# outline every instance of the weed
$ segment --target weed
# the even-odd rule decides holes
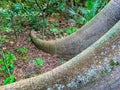
[[[56,21],[52,22],[52,23],[54,27],[58,27],[59,25],[58,21]]]
[[[28,51],[29,50],[25,47],[21,47],[17,49],[17,52],[20,54],[26,54]]]
[[[65,33],[67,33],[69,35],[73,33],[79,29],[76,27],[70,27],[65,29],[64,28]]]
[[[4,51],[2,49],[1,55],[2,59],[1,57],[0,62],[2,73],[3,71],[6,75],[6,76],[3,83],[4,85],[9,84],[15,82],[14,73],[13,75],[14,69],[15,67],[14,62],[16,59],[15,55],[10,51],[6,51],[6,53],[2,52]]]
[[[5,42],[9,42],[9,40],[7,36],[6,35],[2,35],[0,38],[0,41],[4,43]]]
[[[17,52],[22,55],[22,58],[24,61],[28,59],[28,55],[27,51],[28,53],[28,48],[26,47],[21,47],[17,49]]]
[[[14,74],[10,75],[10,76],[5,78],[3,83],[4,85],[12,83],[16,81],[14,77]]]
[[[22,58],[24,61],[28,60],[28,54],[24,54]]]
[[[38,67],[38,66],[42,66],[46,63],[40,58],[35,58],[35,60],[34,64]]]
[[[61,64],[64,64],[66,62],[63,58],[61,60]]]
[[[32,39],[30,36],[26,39],[29,41],[33,40]]]
[[[50,30],[51,34],[52,32],[55,36],[58,31],[58,28],[51,28]]]
[[[67,9],[68,12],[70,17],[73,17],[70,19],[69,20],[74,23],[78,26],[80,25],[78,24],[82,25],[86,23],[96,15],[108,2],[110,0],[85,0],[85,6],[83,7],[79,5],[80,6],[75,6],[71,8],[71,7]]]
[[[116,66],[120,65],[120,63],[119,62],[115,62],[112,58],[109,62],[110,68],[106,69],[106,67],[101,73],[102,75],[112,72],[112,71],[115,67]]]
[[[112,70],[113,69],[115,68],[113,67],[120,65],[119,62],[115,62],[112,58],[109,63],[109,64]]]

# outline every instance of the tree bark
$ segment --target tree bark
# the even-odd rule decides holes
[[[109,61],[112,59],[120,61],[120,20],[116,25],[109,30],[109,31],[93,44],[75,57],[70,60],[64,64],[60,66],[59,66],[51,71],[45,73],[41,75],[27,79],[16,82],[12,84],[7,85],[0,87],[0,90],[82,90],[82,89],[86,84],[92,80],[95,80],[100,77],[102,70],[103,72],[106,68],[106,66],[109,66]]]
[[[106,7],[91,20],[85,25],[76,32],[69,36],[64,38],[64,39],[55,40],[51,41],[46,41],[42,40],[37,37],[36,36],[34,31],[31,31],[31,36],[33,41],[37,47],[43,50],[52,54],[58,55],[64,57],[62,58],[70,59],[75,56],[82,51],[88,47],[92,44],[97,40],[111,28],[120,18],[120,0],[111,0]]]

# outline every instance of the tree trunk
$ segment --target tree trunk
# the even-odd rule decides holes
[[[58,55],[63,57],[64,58],[70,59],[88,47],[92,44],[97,40],[111,28],[120,18],[120,0],[111,0],[106,7],[91,20],[85,25],[76,32],[73,34],[69,36],[64,38],[64,39],[55,40],[51,41],[46,41],[42,40],[37,37],[36,36],[34,31],[31,32],[31,36],[33,41],[37,47],[43,50],[52,54]]]
[[[105,67],[111,65],[109,63],[111,59],[112,59],[120,62],[120,21],[104,35],[92,45],[86,49],[81,53],[64,64],[60,66],[59,66],[51,71],[45,73],[41,75],[27,79],[16,82],[12,84],[7,85],[0,87],[0,90],[82,90],[86,84],[92,80],[95,80],[100,77],[102,71],[104,71],[110,67]],[[88,89],[86,90],[89,90],[89,86]]]

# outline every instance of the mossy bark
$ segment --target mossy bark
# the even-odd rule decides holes
[[[44,41],[40,39],[35,35],[34,31],[31,32],[31,36],[33,41],[37,46],[39,48],[43,50],[52,54],[54,54],[64,57],[62,58],[70,59],[76,55],[81,52],[92,44],[97,40],[111,28],[120,18],[120,0],[111,0],[106,7],[91,20],[85,25],[76,32],[69,36],[62,39],[50,41]]]
[[[98,78],[101,73],[101,71],[105,69],[106,68],[101,68],[110,63],[106,63],[106,60],[109,61],[113,58],[118,57],[119,61],[120,59],[120,55],[117,54],[120,54],[120,21],[103,36],[92,45],[86,49],[81,53],[76,56],[64,64],[60,66],[59,66],[51,71],[45,73],[41,75],[27,79],[16,82],[15,83],[3,86],[0,87],[0,90],[61,90],[78,90],[82,89],[82,86],[89,82],[96,77]],[[115,48],[112,47],[115,46]]]

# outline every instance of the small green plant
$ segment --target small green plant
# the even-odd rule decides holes
[[[6,53],[3,52],[3,49],[1,55],[2,58],[0,58],[0,64],[2,72],[3,72],[7,75],[6,76],[3,83],[4,85],[9,84],[15,82],[14,73],[13,75],[14,69],[15,67],[14,62],[16,59],[15,55],[10,51],[6,51]]]
[[[115,62],[112,58],[109,63],[111,67],[112,66],[116,66],[119,65],[119,62]]]
[[[26,54],[28,53],[24,54],[22,58],[24,61],[28,60],[28,54]]]
[[[110,0],[85,0],[83,4],[84,4],[84,7],[79,5],[80,6],[75,6],[71,8],[70,6],[67,11],[68,11],[70,17],[73,17],[70,19],[69,20],[79,26],[80,25],[82,25],[86,23],[96,15],[109,1]]]
[[[21,47],[17,49],[17,52],[20,54],[26,54],[28,51],[29,50],[25,47]]]
[[[110,69],[106,69],[106,68],[100,72],[102,73],[100,74],[104,75],[111,72],[113,70],[109,68]]]
[[[54,27],[58,27],[59,25],[58,21],[56,21],[52,22],[52,23]]]
[[[66,62],[63,58],[61,60],[61,64],[64,64]]]
[[[116,63],[112,58],[109,62],[109,66],[111,67],[106,69],[106,68],[101,72],[104,76],[104,74],[112,72],[112,71],[116,65],[117,66],[120,65],[120,63],[117,61]]]
[[[0,38],[0,41],[4,43],[5,42],[9,42],[9,40],[7,36],[3,34]]]
[[[7,31],[11,31],[10,25],[11,27],[10,23],[10,19],[11,21],[10,15],[8,11],[8,10],[5,9],[4,11],[3,8],[1,12],[0,10],[0,21],[1,25],[0,26],[0,31],[4,32]]]
[[[50,31],[52,34],[56,35],[57,31],[58,33],[58,28],[51,28]]]
[[[14,74],[11,75],[5,78],[3,83],[4,85],[12,83],[16,81],[14,77]]]
[[[25,47],[19,47],[17,50],[17,51],[21,56],[22,54],[22,58],[25,62],[25,60],[28,60],[28,55],[27,51],[28,53],[28,48],[24,46]]]
[[[115,62],[112,58],[109,63],[109,64],[112,70],[115,66],[116,66],[120,65],[120,63],[119,62]]]
[[[75,30],[76,32],[78,28],[76,27],[70,27],[68,28],[67,28],[64,30],[66,34],[67,33],[69,35],[75,32]]]
[[[40,58],[35,58],[35,60],[34,64],[38,67],[38,66],[42,66],[46,63]]]
[[[29,41],[33,40],[32,39],[30,36],[26,39]]]

